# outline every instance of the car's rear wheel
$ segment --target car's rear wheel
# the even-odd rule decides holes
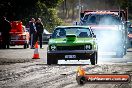
[[[27,48],[29,48],[29,42],[27,45]]]
[[[26,42],[24,45],[24,49],[26,49],[28,44]]]
[[[24,49],[26,49],[27,48],[27,44],[24,44]]]
[[[29,48],[29,43],[25,43],[24,45],[24,49]]]

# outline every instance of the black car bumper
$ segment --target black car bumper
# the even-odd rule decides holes
[[[90,57],[95,53],[93,52],[98,52],[94,50],[69,50],[71,51],[66,50],[64,51],[48,51],[47,54],[47,58],[55,59],[62,60],[84,60],[92,58]]]

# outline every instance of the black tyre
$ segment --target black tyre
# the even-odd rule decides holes
[[[27,48],[29,48],[29,44],[27,44]]]
[[[51,62],[51,59],[47,57],[47,64],[49,65],[53,64]]]
[[[25,43],[24,45],[24,49],[30,48],[29,47],[29,43]]]
[[[98,53],[96,51],[95,55],[96,61],[96,65],[98,62]]]
[[[58,60],[52,57],[49,57],[51,56],[47,54],[47,64],[49,65],[53,64],[57,64],[58,62]]]
[[[83,76],[76,76],[76,80],[79,86],[80,85],[84,85],[86,82],[86,78]]]
[[[47,64],[49,65],[53,64],[57,64],[58,62],[58,60],[56,59],[47,58]]]
[[[52,64],[58,64],[58,60],[57,59],[53,59]]]
[[[24,49],[26,49],[27,48],[27,44],[24,44]]]
[[[93,65],[97,64],[97,52],[96,52],[94,53],[93,53],[90,59],[91,64]]]

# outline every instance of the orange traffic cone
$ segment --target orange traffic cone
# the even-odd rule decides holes
[[[39,58],[38,45],[38,40],[35,44],[35,48],[33,58],[31,59],[41,59]]]
[[[86,74],[84,69],[80,66],[79,66],[77,70],[79,76],[84,76]]]

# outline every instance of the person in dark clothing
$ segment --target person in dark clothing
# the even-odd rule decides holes
[[[2,24],[2,20],[0,18],[0,50],[2,47],[2,27],[1,29],[2,25],[1,22]]]
[[[29,23],[29,27],[30,27],[29,31],[30,35],[30,43],[31,49],[33,49],[36,41],[35,38],[36,40],[36,32],[37,34],[35,23],[35,19],[33,17]]]
[[[7,18],[6,17],[2,17],[1,27],[2,39],[2,48],[4,49],[8,48],[6,49],[9,49],[10,41],[10,33],[9,33],[11,30],[11,25],[9,21],[5,19]]]
[[[42,40],[43,30],[43,23],[42,23],[40,18],[38,18],[36,24],[37,36],[37,41],[39,37],[40,45],[41,50],[43,48],[42,45],[43,38]]]

